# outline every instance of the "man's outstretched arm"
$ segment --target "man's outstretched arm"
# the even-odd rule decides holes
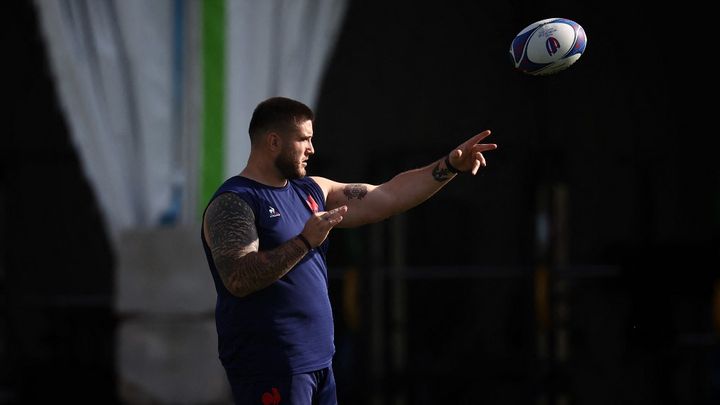
[[[342,222],[338,227],[355,227],[380,221],[414,207],[425,201],[442,188],[450,180],[456,176],[456,172],[470,172],[474,175],[486,163],[483,153],[497,148],[497,144],[484,144],[478,143],[490,135],[490,131],[484,131],[461,144],[448,155],[425,167],[400,173],[389,181],[380,185],[339,183],[322,177],[313,177],[325,193],[328,210],[344,205],[349,208]]]

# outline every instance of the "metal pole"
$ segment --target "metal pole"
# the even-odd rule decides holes
[[[390,331],[392,375],[397,380],[396,389],[393,396],[393,405],[405,405],[407,401],[407,385],[403,382],[406,380],[407,334],[407,301],[405,270],[406,272],[406,216],[398,215],[391,219],[390,225],[392,274],[390,299],[391,303],[391,331]]]
[[[370,226],[370,244],[369,248],[370,254],[370,334],[370,379],[372,384],[370,398],[370,405],[380,405],[384,403],[384,391],[385,369],[384,354],[385,348],[384,339],[385,335],[384,320],[384,293],[385,271],[382,263],[384,242],[384,236],[382,224],[375,224]]]

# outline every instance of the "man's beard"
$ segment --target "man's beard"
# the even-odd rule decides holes
[[[304,177],[306,173],[301,167],[299,167],[295,159],[290,154],[283,150],[280,155],[276,158],[275,163],[276,167],[285,178],[290,180]]]

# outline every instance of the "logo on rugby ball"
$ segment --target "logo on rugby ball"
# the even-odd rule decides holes
[[[546,41],[546,49],[549,55],[551,56],[555,54],[558,50],[560,48],[560,44],[558,40],[554,37],[549,37]]]

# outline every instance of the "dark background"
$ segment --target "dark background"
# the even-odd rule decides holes
[[[489,127],[500,149],[486,154],[489,166],[476,177],[461,175],[432,199],[393,222],[333,233],[330,259],[332,300],[336,309],[338,354],[335,362],[341,404],[367,403],[373,398],[403,398],[410,404],[466,403],[525,404],[564,398],[573,404],[715,404],[720,400],[720,341],[713,317],[712,297],[719,281],[720,177],[715,154],[713,42],[706,19],[708,11],[687,2],[651,8],[624,2],[552,2],[410,2],[353,1],[322,86],[315,128],[315,156],[309,172],[342,181],[380,183],[405,170],[431,163],[473,134]],[[91,398],[99,403],[115,403],[114,326],[112,280],[114,260],[92,194],[79,167],[54,90],[31,1],[3,3],[5,126],[0,143],[0,404],[63,398]],[[512,70],[507,51],[513,36],[531,22],[548,17],[567,17],[583,25],[588,37],[587,51],[575,65],[552,77],[531,77]],[[397,285],[388,267],[403,262],[404,317],[400,326],[391,315]],[[405,360],[398,367],[391,360],[399,349],[390,336],[399,329],[406,335]],[[547,245],[538,242],[538,217],[547,218],[552,227]],[[368,354],[377,349],[372,333],[383,336],[381,371]],[[562,329],[567,333],[567,355],[560,355],[555,340]],[[379,296],[384,304],[379,313],[370,311]],[[545,284],[548,300],[536,298]],[[404,242],[398,258],[398,231]]]
[[[348,387],[356,378],[339,376],[340,392],[351,390],[350,398],[373,396],[368,391],[382,389],[383,395],[406,398],[411,403],[469,403],[526,404],[565,398],[571,403],[710,404],[720,400],[718,331],[713,329],[712,295],[719,279],[720,181],[713,128],[710,124],[711,75],[695,57],[706,53],[703,33],[709,32],[702,10],[687,3],[651,8],[625,3],[539,2],[454,2],[448,6],[411,2],[353,2],[340,41],[325,78],[316,127],[316,167],[320,174],[342,181],[384,182],[398,172],[432,162],[473,134],[488,128],[500,149],[486,154],[489,164],[477,178],[462,175],[430,201],[405,214],[408,314],[405,324],[409,356],[399,375],[389,365],[382,382],[369,378]],[[589,38],[586,52],[574,67],[550,77],[528,77],[510,69],[507,51],[514,35],[531,22],[548,17],[566,17],[582,24]],[[332,261],[349,265],[360,262],[371,271],[378,260],[353,255],[359,242],[369,249],[374,237],[391,238],[390,224],[381,228],[335,232]],[[542,274],[549,275],[549,321],[544,319],[535,296]],[[548,247],[538,243],[536,217],[541,214],[564,227],[553,227]],[[554,353],[558,329],[566,329],[569,351],[563,361]],[[361,312],[372,300],[372,288],[361,290]],[[367,356],[360,356],[349,368],[368,366]],[[545,337],[550,355],[543,356],[537,346]],[[362,327],[352,335],[369,345]],[[560,305],[570,314],[562,318],[554,313]],[[393,260],[389,249],[379,262]],[[388,321],[386,332],[399,328]]]

